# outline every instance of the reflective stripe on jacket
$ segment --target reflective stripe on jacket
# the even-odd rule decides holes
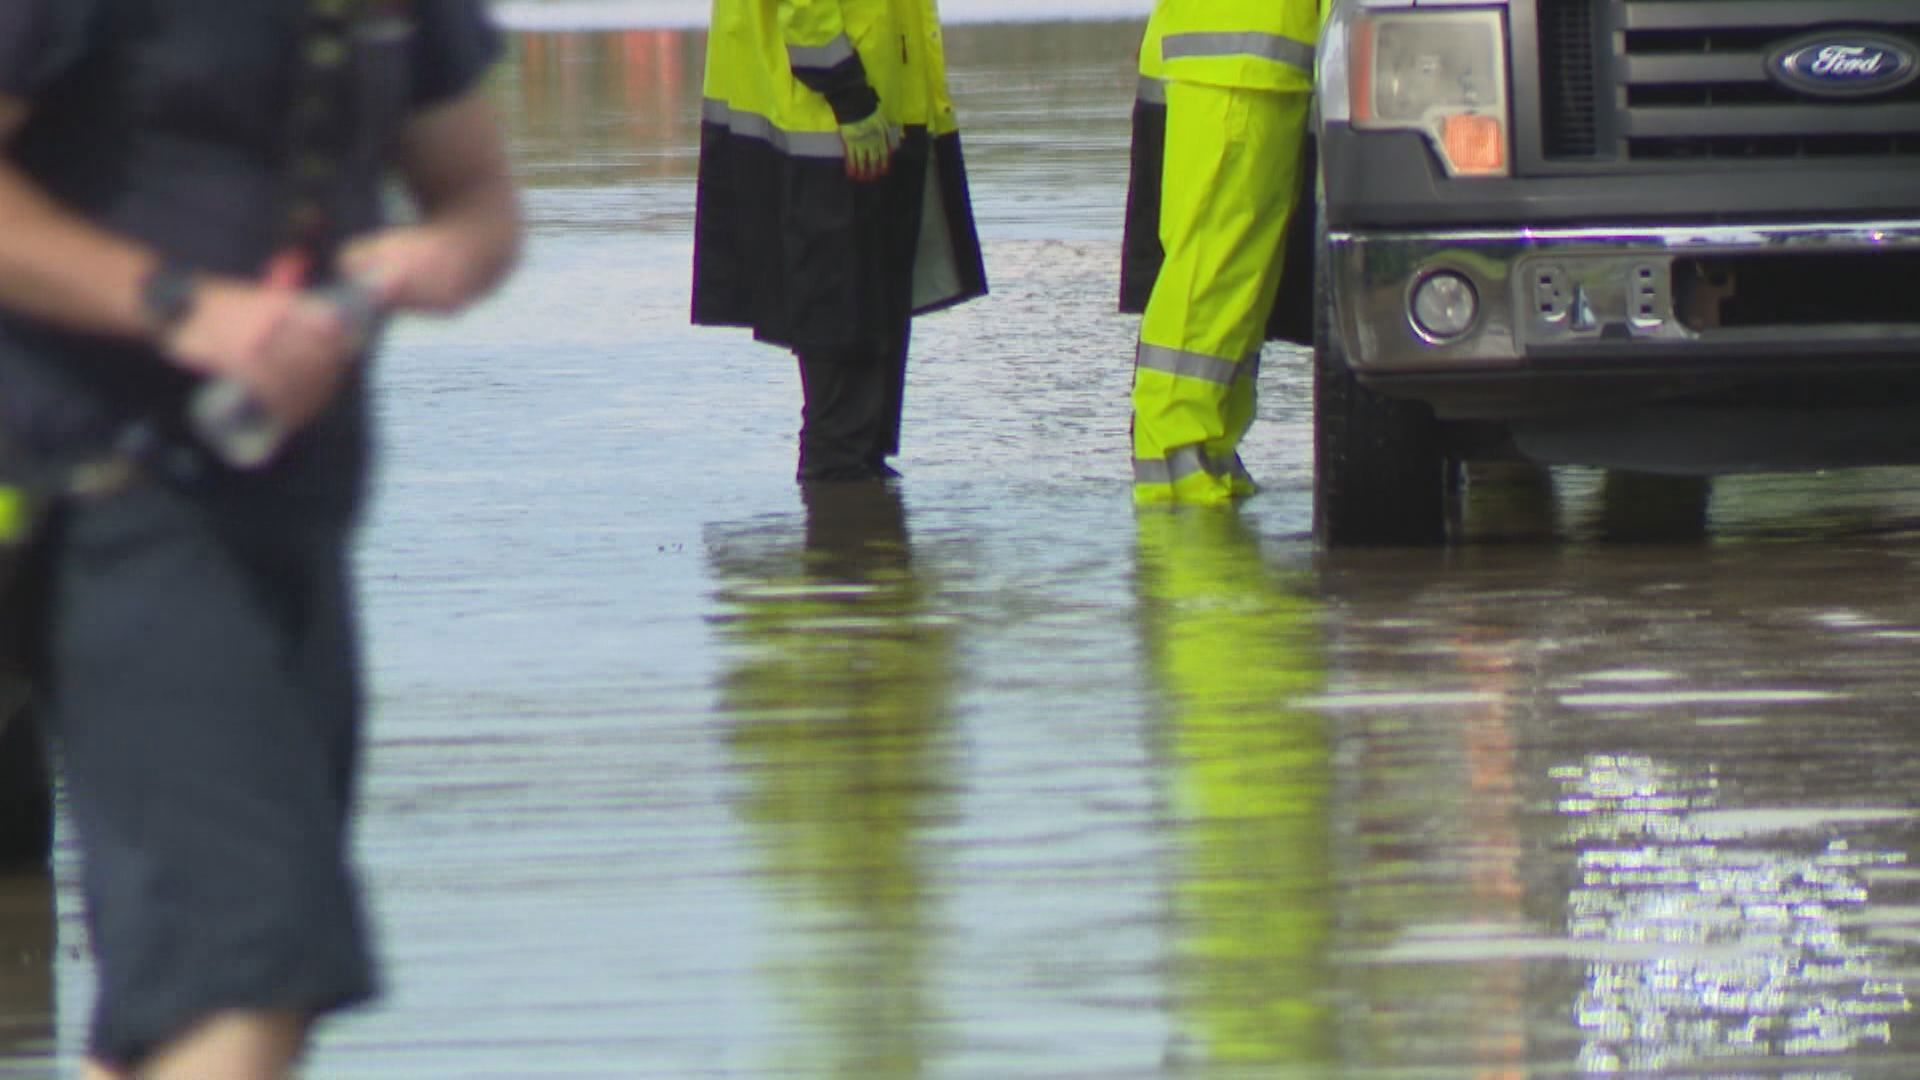
[[[838,121],[825,96],[806,86],[799,75],[830,70],[856,57],[866,82],[878,95],[882,112],[897,126],[924,126],[935,136],[957,130],[946,78],[937,14],[931,0],[713,0],[704,81],[705,119],[725,123],[738,134],[780,141],[798,156],[839,156]],[[830,154],[827,141],[806,138],[810,135],[835,135]]]
[[[1309,92],[1321,18],[1319,0],[1159,0],[1150,20],[1150,39],[1158,35],[1158,73],[1147,71],[1148,51],[1142,47],[1142,75],[1158,74],[1168,79],[1237,88]]]
[[[750,327],[759,340],[795,348],[832,349],[895,339],[910,316],[985,295],[986,280],[932,0],[713,0],[696,200],[692,322],[701,325]],[[872,114],[876,94],[880,111],[904,133],[887,175],[868,183],[846,177],[839,123]]]

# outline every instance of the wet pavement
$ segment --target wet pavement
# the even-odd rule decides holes
[[[535,240],[526,269],[502,297],[459,321],[402,326],[382,364],[387,464],[363,553],[375,719],[360,843],[392,984],[382,1004],[324,1029],[308,1074],[315,1078],[1463,1078],[1617,1075],[1833,1080],[1920,1076],[1920,868],[1915,868],[1920,510],[1910,471],[1744,479],[1712,491],[1487,469],[1469,475],[1461,544],[1445,551],[1325,554],[1309,543],[1309,394],[1302,365],[1271,349],[1247,462],[1267,490],[1237,513],[1135,513],[1128,501],[1125,423],[1133,322],[1112,313],[1137,22],[953,27],[950,54],[994,295],[917,324],[899,488],[801,494],[790,481],[799,396],[791,360],[736,333],[689,328],[685,312],[701,36],[674,30],[521,35],[497,85],[526,181]],[[46,1077],[77,1054],[90,988],[64,833],[54,878],[0,882],[0,1077]]]

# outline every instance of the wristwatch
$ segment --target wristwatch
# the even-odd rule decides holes
[[[143,281],[141,289],[141,301],[143,309],[158,334],[166,334],[180,324],[191,312],[194,306],[198,285],[193,271],[183,265],[163,260]]]

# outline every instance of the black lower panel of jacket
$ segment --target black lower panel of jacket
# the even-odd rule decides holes
[[[910,316],[913,260],[924,196],[930,145],[924,130],[910,130],[884,178],[863,184],[849,180],[839,159],[797,157],[783,153],[767,141],[734,135],[719,125],[704,126],[697,196],[693,314],[695,324],[747,326],[763,341],[796,348],[829,349],[888,340],[894,328]]]

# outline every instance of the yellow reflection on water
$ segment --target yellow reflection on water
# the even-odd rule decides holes
[[[1320,716],[1290,704],[1323,685],[1316,608],[1264,562],[1254,533],[1231,511],[1142,512],[1138,517],[1139,612],[1153,681],[1162,703],[1163,742],[1179,860],[1173,891],[1175,1001],[1183,1037],[1176,1063],[1185,1075],[1293,1075],[1293,1068],[1330,1064],[1333,1058],[1328,962],[1332,895],[1329,818],[1330,750]]]
[[[922,1075],[936,1021],[928,980],[932,891],[920,831],[945,814],[943,739],[950,725],[954,675],[951,630],[926,616],[927,588],[915,571],[901,498],[879,484],[836,484],[808,488],[805,527],[799,533],[784,519],[718,533],[708,545],[719,586],[717,619],[730,662],[721,680],[720,713],[730,726],[729,743],[746,790],[739,804],[758,853],[755,880],[777,922],[768,974],[791,1018],[771,1048],[773,1074],[899,1080]]]

